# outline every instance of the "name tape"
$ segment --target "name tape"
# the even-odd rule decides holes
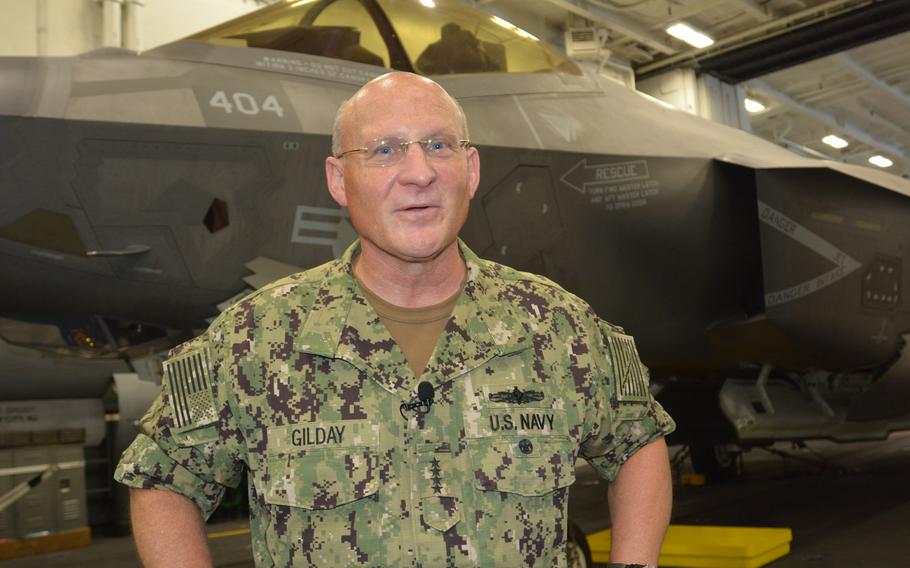
[[[363,446],[370,447],[378,447],[379,439],[379,425],[366,420],[351,420],[347,421],[329,421],[301,423],[287,426],[268,428],[267,452],[271,454],[286,453],[295,453],[320,448],[338,448]]]
[[[482,414],[482,420],[478,434],[482,436],[487,436],[506,433],[515,434],[555,434],[568,435],[564,411],[553,409],[544,410],[539,409],[504,408],[500,409],[485,409]]]

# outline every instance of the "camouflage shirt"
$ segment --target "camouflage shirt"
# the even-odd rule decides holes
[[[468,270],[465,287],[421,379],[435,386],[435,400],[428,412],[400,412],[401,404],[414,400],[418,382],[401,352],[355,284],[351,270],[357,242],[340,259],[267,285],[223,313],[203,335],[176,348],[167,363],[162,393],[142,421],[142,432],[124,454],[114,477],[132,487],[169,489],[193,499],[207,519],[219,502],[225,486],[235,486],[248,468],[253,552],[257,566],[426,566],[565,566],[568,488],[574,481],[577,458],[585,458],[605,479],[613,479],[622,463],[640,447],[673,429],[673,422],[648,392],[647,374],[628,335],[597,318],[587,304],[546,279],[482,260],[460,243]]]

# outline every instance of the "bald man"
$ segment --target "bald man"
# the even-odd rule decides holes
[[[142,433],[124,454],[115,478],[130,486],[135,539],[145,566],[209,566],[204,524],[227,487],[236,487],[244,469],[248,470],[253,550],[256,566],[466,566],[565,566],[568,498],[578,458],[585,458],[610,484],[608,492],[613,530],[612,561],[622,565],[655,565],[670,513],[671,487],[664,435],[673,430],[673,422],[647,391],[647,370],[640,364],[632,338],[597,317],[586,303],[546,279],[480,259],[457,238],[480,180],[479,154],[470,144],[464,111],[439,85],[423,77],[396,71],[369,82],[339,109],[333,135],[333,155],[325,160],[328,190],[340,206],[346,207],[360,238],[338,260],[269,284],[224,312],[203,335],[175,349],[167,362],[163,392],[142,422]]]

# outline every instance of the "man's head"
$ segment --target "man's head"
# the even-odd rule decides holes
[[[469,202],[473,197],[479,182],[479,159],[476,149],[459,145],[460,140],[467,140],[467,127],[463,112],[457,102],[432,80],[409,73],[392,72],[369,82],[338,109],[333,136],[333,156],[326,159],[326,174],[330,193],[341,206],[348,208],[353,225],[361,237],[364,250],[381,253],[404,261],[417,262],[430,260],[455,243],[457,235],[467,216]],[[418,143],[408,144],[397,162],[389,163],[382,155],[403,150],[397,143],[428,140],[438,141],[427,148]],[[440,141],[454,142],[450,153]],[[392,144],[377,146],[378,139]]]
[[[351,108],[362,91],[375,82],[393,80],[405,81],[410,80],[423,84],[428,87],[439,91],[451,104],[457,114],[459,126],[459,135],[461,139],[470,140],[466,116],[460,104],[437,83],[425,77],[404,72],[390,72],[369,82],[350,98],[341,104],[336,114],[333,126],[332,141],[332,156],[339,156],[347,147],[343,139],[343,126]]]

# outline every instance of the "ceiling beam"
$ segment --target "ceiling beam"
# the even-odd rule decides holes
[[[656,33],[629,17],[607,9],[589,5],[582,7],[568,0],[544,0],[551,4],[586,19],[594,21],[606,27],[631,38],[665,55],[673,55],[677,50],[667,44],[665,35]]]
[[[853,74],[861,79],[868,85],[877,91],[884,94],[892,99],[909,111],[910,111],[910,97],[895,87],[886,83],[869,70],[864,67],[852,57],[845,53],[839,55],[836,59],[839,64],[846,68]]]
[[[848,105],[855,116],[861,116],[864,121],[868,121],[882,128],[891,130],[904,137],[910,137],[910,129],[898,123],[897,121],[891,120],[871,103],[866,100],[861,96],[856,97],[852,97],[840,104]]]
[[[833,16],[824,14],[812,24],[801,26],[727,53],[702,59],[698,62],[700,70],[737,82],[761,76],[779,70],[848,50],[910,29],[910,2],[906,0],[881,0],[858,8],[855,3],[845,6],[850,9]]]
[[[668,4],[668,12],[666,18],[656,22],[657,23],[647,25],[648,29],[658,34],[662,34],[670,24],[695,16],[705,11],[713,8],[719,5],[726,5],[729,0],[697,0],[685,5],[676,5],[672,3]],[[607,42],[607,47],[616,50],[623,50],[628,51],[631,47],[635,45],[635,40],[625,36],[620,36]],[[644,62],[649,62],[654,60],[654,54],[648,54],[647,58],[643,59]],[[598,0],[597,4],[602,5]]]
[[[762,95],[780,104],[816,120],[849,137],[868,146],[875,148],[887,154],[891,157],[910,161],[910,155],[904,150],[895,146],[879,141],[866,132],[855,126],[844,121],[839,121],[835,116],[801,102],[761,80],[751,80],[747,85],[749,90]]]
[[[775,57],[789,57],[787,51],[776,45],[768,46],[772,42],[780,42],[782,38],[787,39],[796,34],[804,34],[806,29],[822,23],[827,19],[833,19],[830,14],[840,11],[848,15],[858,14],[870,4],[875,6],[875,2],[871,0],[863,3],[861,9],[855,6],[855,0],[829,0],[829,1],[798,11],[716,40],[713,45],[705,48],[694,48],[649,63],[636,68],[636,74],[641,78],[646,75],[667,70],[676,66],[697,63],[705,67],[720,67],[720,63],[726,63],[728,59],[737,59],[726,67],[732,67],[734,71],[736,67]],[[880,8],[901,10],[906,8],[906,0],[881,0],[882,6],[876,6],[876,10],[880,13]],[[797,45],[806,43],[806,36],[797,36]],[[824,35],[831,41],[841,41],[829,32]],[[891,18],[901,23],[902,18],[887,14]],[[759,58],[754,50],[764,50]],[[802,47],[811,51],[812,45]]]
[[[731,0],[733,4],[739,7],[755,19],[764,22],[770,21],[774,18],[774,14],[770,12],[767,6],[762,6],[758,4],[753,0]]]
[[[669,1],[667,3],[667,17],[649,28],[664,31],[668,25],[680,20],[684,20],[691,17],[697,16],[703,12],[721,5],[727,5],[730,0],[699,0],[682,5]]]

